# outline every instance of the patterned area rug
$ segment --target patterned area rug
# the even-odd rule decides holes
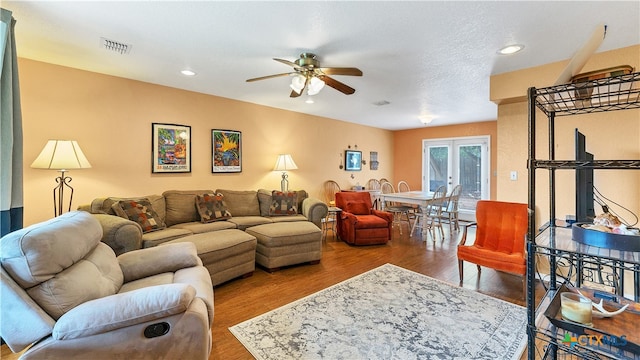
[[[294,302],[229,328],[239,341],[258,359],[432,359],[519,359],[526,344],[526,308],[470,290],[454,286],[391,264],[386,264]]]

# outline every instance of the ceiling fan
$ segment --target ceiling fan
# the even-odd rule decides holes
[[[282,59],[274,58],[274,60],[293,67],[294,71],[254,78],[246,80],[248,82],[256,81],[285,76],[293,76],[291,84],[292,91],[289,97],[300,97],[306,88],[308,95],[315,95],[326,85],[331,87],[347,95],[353,94],[356,90],[349,86],[328,76],[329,75],[337,75],[362,76],[362,71],[356,68],[350,67],[321,67],[316,55],[311,53],[302,53],[299,58],[293,62]]]

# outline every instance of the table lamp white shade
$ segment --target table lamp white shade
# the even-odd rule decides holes
[[[41,152],[31,165],[31,168],[60,170],[77,169],[91,168],[91,165],[83,153],[77,142],[78,141],[66,140],[49,140]]]
[[[288,176],[286,171],[290,170],[299,169],[295,163],[290,154],[280,154],[277,159],[274,169],[274,171],[283,171],[281,183],[281,191],[288,191]]]

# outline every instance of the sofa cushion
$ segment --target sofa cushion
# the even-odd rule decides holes
[[[201,223],[206,223],[223,220],[230,218],[232,215],[228,210],[222,194],[218,194],[206,193],[208,194],[196,195],[196,206],[201,218]]]
[[[272,203],[272,191],[264,189],[258,189],[258,196],[260,211],[260,216],[266,217],[270,216],[270,210]],[[297,196],[297,204],[298,214],[302,214],[302,205],[304,200],[308,197],[308,193],[304,190],[296,190]]]
[[[274,190],[272,193],[272,201],[269,214],[271,216],[279,216],[296,215],[298,211],[297,191],[287,192],[283,192]]]
[[[233,217],[244,216],[260,216],[260,207],[259,205],[257,191],[238,191],[221,189],[217,189],[215,192],[223,195],[229,212],[231,213]]]
[[[210,190],[188,190],[184,191],[178,190],[169,190],[162,193],[166,202],[166,217],[165,222],[168,227],[176,224],[196,221],[200,221],[200,216],[196,207],[196,195],[201,195],[213,192]]]
[[[368,208],[368,204],[362,201],[347,201],[346,204],[344,211],[351,213],[355,215],[370,215],[371,211],[369,207]]]
[[[117,197],[97,198],[92,201],[90,207],[90,212],[96,214],[103,214],[116,215],[112,207],[114,203],[123,200],[133,200],[148,199],[163,223],[165,222],[165,201],[164,196],[153,194],[151,195],[136,197]]]
[[[192,232],[186,229],[182,228],[171,227],[156,231],[142,234],[142,248],[147,248],[156,246],[161,243],[192,234]],[[200,221],[196,223],[201,224]]]
[[[113,204],[112,207],[117,216],[136,222],[140,225],[144,233],[162,229],[166,227],[155,210],[153,208],[151,202],[147,199],[141,199],[137,200],[121,200]]]

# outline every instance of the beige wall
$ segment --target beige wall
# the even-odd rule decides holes
[[[290,189],[306,189],[314,197],[320,197],[322,181],[334,178],[343,188],[364,183],[370,178],[391,177],[393,167],[393,134],[389,131],[207,95],[23,59],[19,59],[24,135],[24,226],[53,217],[52,191],[58,172],[33,169],[29,167],[48,139],[73,139],[78,141],[93,167],[85,170],[73,170],[67,174],[73,178],[71,184],[75,189],[73,208],[102,196],[132,196],[158,193],[170,189],[279,189],[281,173],[272,171],[278,153],[291,153],[299,169],[289,172]],[[190,125],[192,133],[192,172],[185,174],[151,174],[151,126],[152,122]],[[242,131],[243,172],[234,174],[211,174],[211,129],[229,129]],[[367,163],[362,172],[347,172],[338,168],[347,145],[357,145]],[[369,170],[369,151],[378,151],[380,166],[377,171]]]
[[[399,131],[394,132],[394,147],[393,149],[395,165],[391,181],[396,185],[399,180],[404,180],[408,182],[411,189],[421,190],[422,184],[422,141],[428,139],[441,139],[458,137],[481,136],[489,136],[491,146],[490,151],[491,157],[490,182],[490,188],[491,198],[495,199],[496,189],[497,191],[495,179],[497,159],[497,125],[496,121],[487,121],[474,123],[458,125],[430,127],[430,126],[416,129]]]
[[[528,119],[526,93],[529,86],[543,87],[552,85],[567,62],[560,62],[538,67],[492,76],[491,81],[491,99],[498,104],[497,136],[499,140],[497,166],[498,170],[497,185],[499,198],[503,200],[527,202],[528,186],[526,165],[528,148]],[[587,137],[587,150],[600,160],[615,159],[640,159],[640,109],[557,117],[555,129],[555,143],[556,159],[574,159],[574,129],[579,128]],[[610,199],[628,208],[636,214],[640,214],[640,171],[595,170],[594,184],[600,192]],[[632,65],[637,72],[640,68],[640,45],[594,54],[581,72],[586,72],[621,65]],[[557,170],[556,175],[557,186],[556,195],[557,217],[563,219],[566,215],[575,213],[574,170]],[[548,171],[537,170],[536,199],[538,223],[548,221]],[[548,158],[547,118],[539,109],[536,116],[537,122],[536,158]],[[510,181],[507,175],[510,170],[516,170],[523,175],[516,181]],[[619,208],[613,208],[631,222],[635,221],[634,217]],[[596,215],[601,210],[596,206]]]

